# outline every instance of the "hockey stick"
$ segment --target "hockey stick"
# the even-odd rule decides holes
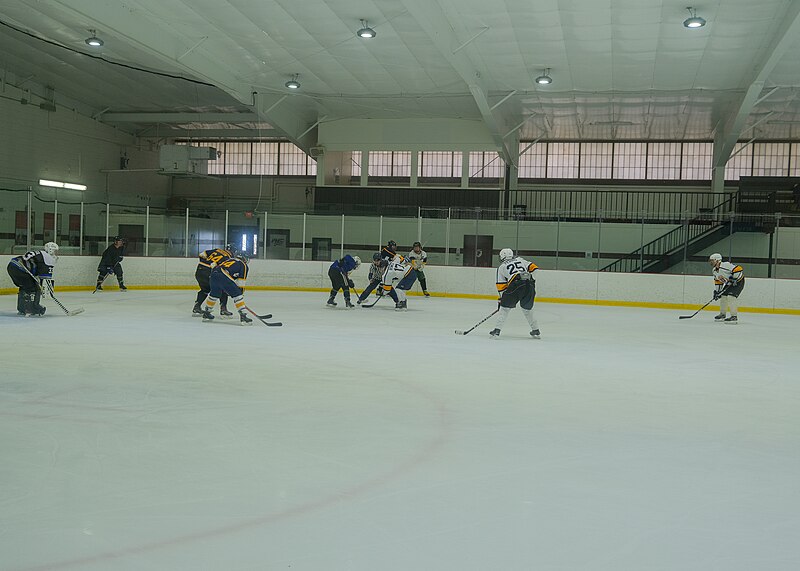
[[[691,319],[706,307],[714,301],[716,301],[716,299],[712,299],[706,303],[691,315],[685,315],[679,316],[679,319]]]
[[[469,329],[465,331],[455,330],[455,334],[460,335],[466,335],[483,323],[499,312],[499,306],[497,309],[477,323]]]
[[[386,293],[385,295],[377,296],[377,297],[375,301],[370,304],[363,304],[362,302],[361,307],[364,308],[370,308],[372,307],[380,301],[383,297],[387,297]]]
[[[245,309],[254,316],[260,321],[267,326],[272,327],[278,327],[283,325],[282,322],[271,322],[265,321],[273,316],[269,314],[260,315],[256,313],[251,309],[247,306],[245,306]]]
[[[69,316],[77,315],[85,311],[84,308],[80,307],[76,309],[71,311],[66,308],[55,296],[52,290],[48,287],[47,293],[42,286],[33,274],[24,266],[20,266],[33,278],[42,296],[49,295],[58,306]]]

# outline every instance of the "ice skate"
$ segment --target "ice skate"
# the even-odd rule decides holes
[[[738,318],[736,315],[732,315],[723,321],[727,324],[738,324]]]
[[[489,332],[489,335],[494,339],[498,339],[500,335],[501,330],[497,328],[495,328]]]
[[[720,313],[714,317],[714,320],[717,322],[721,322],[725,320],[726,318],[726,314],[724,313]]]
[[[233,316],[233,313],[229,311],[226,307],[221,307],[220,310],[220,316],[223,318],[229,318]]]
[[[407,304],[406,300],[404,300],[396,303],[395,311],[406,311],[407,309]]]
[[[430,293],[428,291],[424,290],[423,291],[423,295],[426,297],[430,297]]]
[[[119,286],[120,291],[126,291],[129,289],[122,283],[120,283]]]
[[[203,311],[199,303],[196,303],[193,308],[192,312],[192,316],[195,317],[201,316],[203,315]]]
[[[355,305],[353,305],[349,299],[345,301],[347,310],[348,309],[351,309],[355,307]]]
[[[240,324],[243,325],[252,325],[253,321],[246,313],[244,310],[239,313],[240,317]]]
[[[327,301],[326,306],[332,308],[337,306],[337,304],[334,300],[334,298],[331,298]]]
[[[214,318],[209,309],[202,309],[201,314],[202,314],[203,322],[208,322],[213,320]]]
[[[530,331],[530,335],[535,339],[540,339],[540,333],[539,329],[534,329]]]

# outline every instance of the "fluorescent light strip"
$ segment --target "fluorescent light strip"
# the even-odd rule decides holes
[[[87,189],[87,186],[78,184],[55,181],[40,179],[39,181],[39,185],[42,186],[71,189],[76,190],[80,190],[82,191]]]

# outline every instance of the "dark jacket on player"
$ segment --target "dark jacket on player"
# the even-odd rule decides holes
[[[347,254],[342,258],[333,262],[330,267],[330,269],[334,269],[341,273],[345,275],[357,268],[357,265],[354,259],[351,255]]]
[[[112,244],[104,251],[98,268],[112,268],[122,261],[124,254],[124,246],[118,248]]]

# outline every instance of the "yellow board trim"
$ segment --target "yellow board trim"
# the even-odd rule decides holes
[[[536,301],[543,303],[624,307],[682,310],[696,310],[699,304],[690,304],[639,302],[615,300],[589,300],[585,299],[536,297]],[[319,288],[284,286],[247,286],[244,291],[278,291],[329,292],[331,288]],[[800,309],[784,308],[739,307],[739,311],[747,313],[794,315],[800,315]],[[141,285],[137,286],[128,286],[127,290],[197,290],[197,286],[177,285]],[[431,293],[431,297],[497,300],[497,296],[481,294],[465,294],[453,293],[449,294]],[[59,286],[56,292],[67,291],[93,291],[95,287],[79,286]],[[17,288],[0,288],[0,295],[17,294]],[[708,306],[704,311],[718,311],[717,306]],[[423,294],[416,292],[405,292],[410,296],[423,296]],[[104,286],[104,290],[118,290],[117,286]]]

